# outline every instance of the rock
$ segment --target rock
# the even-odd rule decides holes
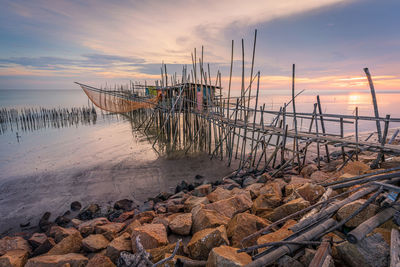
[[[175,194],[180,192],[183,191],[191,190],[189,185],[186,181],[182,181],[181,183],[177,185],[175,190]]]
[[[212,228],[223,225],[225,226],[229,223],[229,218],[220,214],[214,210],[200,209],[197,213],[193,214],[193,219],[192,232],[195,233],[206,228]]]
[[[165,258],[165,255],[168,254],[173,253],[174,249],[175,249],[176,243],[172,243],[165,246],[160,247],[147,250],[148,253],[150,253],[150,259],[155,263]],[[182,242],[181,242],[177,252],[178,256],[180,254],[183,254],[183,246]]]
[[[345,266],[354,267],[366,266],[367,267],[381,267],[388,266],[389,262],[389,247],[380,234],[374,234],[366,237],[355,245],[350,243],[346,241],[335,246],[337,250],[340,260],[344,262]]]
[[[250,185],[245,188],[245,190],[249,192],[251,196],[252,199],[254,199],[260,195],[260,189],[265,185],[262,183],[254,183]]]
[[[33,248],[36,248],[42,244],[47,240],[47,238],[46,234],[42,233],[34,233],[29,239],[28,241]]]
[[[247,236],[263,228],[267,227],[270,223],[264,219],[249,213],[239,213],[232,218],[229,222],[227,226],[227,235],[231,242],[231,246],[239,248],[241,244],[241,240]],[[250,246],[255,244],[256,240],[257,239],[247,241],[242,245],[246,246]]]
[[[274,222],[291,214],[301,210],[310,206],[309,202],[301,198],[300,198],[293,200],[286,203],[276,208],[270,213],[265,218],[271,221]]]
[[[304,255],[301,256],[299,260],[304,266],[309,266],[311,262],[315,256],[316,252],[316,250],[308,248],[305,248],[304,251]]]
[[[216,228],[208,228],[195,233],[192,238],[187,245],[187,247],[190,257],[197,260],[204,260],[208,259],[208,255],[213,248],[223,245],[230,245],[227,236],[226,231],[224,226],[220,226]]]
[[[88,258],[80,254],[72,253],[68,253],[70,254],[60,255],[45,255],[36,257],[29,259],[25,267],[65,267],[69,266],[74,267],[86,266],[88,262]]]
[[[313,204],[323,195],[325,191],[324,187],[319,185],[308,183],[306,183],[306,184],[300,187],[296,190],[299,195],[304,199],[308,201],[312,204]]]
[[[225,189],[221,187],[217,187],[214,191],[207,195],[209,202],[215,202],[232,197],[232,192],[229,190]]]
[[[82,208],[82,204],[78,201],[75,201],[70,204],[70,209],[73,211],[78,211]]]
[[[211,193],[212,189],[212,185],[210,184],[204,184],[195,188],[193,192],[192,193],[194,196],[203,197]]]
[[[277,260],[276,266],[279,267],[288,267],[286,266],[295,267],[303,267],[305,266],[298,261],[287,255],[283,255],[279,260]]]
[[[57,243],[59,242],[66,237],[72,234],[80,233],[79,232],[77,229],[73,228],[65,228],[58,226],[52,226],[49,232],[49,236],[54,238],[55,242]]]
[[[86,266],[87,267],[116,267],[116,265],[111,261],[109,257],[100,254],[96,254],[95,256],[91,258]]]
[[[136,237],[138,236],[140,237],[140,241],[143,246],[145,249],[149,249],[159,247],[168,244],[167,233],[165,228],[164,225],[160,224],[145,224],[145,225],[134,228],[131,235],[132,245],[133,252],[136,252]]]
[[[102,235],[100,234],[92,234],[82,240],[82,245],[85,250],[91,252],[96,252],[101,250],[107,247],[110,242],[109,240]]]
[[[167,217],[163,216],[158,216],[153,219],[152,224],[163,224],[166,229],[168,230],[169,220]],[[179,214],[178,212],[177,214]],[[173,215],[175,215],[174,213]]]
[[[237,248],[229,247],[230,246],[221,245],[223,246],[216,247],[212,249],[208,257],[207,263],[206,267],[237,267],[244,266],[250,263],[252,260],[251,255],[250,257],[247,253],[241,252],[243,253],[237,253]]]
[[[120,231],[125,227],[125,223],[107,223],[109,224],[99,225],[95,226],[95,233],[104,235],[110,241],[115,238]]]
[[[382,237],[389,246],[390,246],[391,242],[391,230],[379,227],[377,228],[376,228],[368,235],[371,235],[378,234],[382,236]]]
[[[50,238],[46,238],[46,240],[39,246],[34,250],[32,256],[37,256],[46,253],[56,245],[56,243],[53,238],[49,237]]]
[[[318,171],[318,169],[317,165],[313,164],[310,164],[308,165],[303,168],[302,169],[300,173],[303,177],[308,178],[310,178],[313,173],[317,171]]]
[[[120,200],[114,203],[114,208],[118,210],[130,211],[132,207],[133,201],[128,199],[123,199],[121,200]]]
[[[262,213],[266,211],[272,211],[272,209],[279,206],[281,201],[281,199],[276,198],[272,197],[272,199],[270,194],[260,194],[254,201],[252,207],[252,212],[257,215]]]
[[[93,219],[100,210],[100,209],[99,205],[95,204],[91,204],[85,208],[78,214],[78,218],[82,220],[89,220]]]
[[[241,187],[240,184],[235,181],[231,179],[224,179],[223,184],[222,183],[221,187],[228,190],[232,190],[234,188],[239,188]]]
[[[202,197],[190,196],[184,203],[184,208],[186,212],[190,212],[195,206],[202,204],[208,204],[209,202],[207,197]]]
[[[294,220],[288,220],[280,229],[276,231],[262,236],[257,239],[257,244],[262,244],[271,242],[275,242],[280,241],[291,235],[293,233],[289,228],[295,224],[296,224],[296,221]],[[260,252],[266,250],[266,248],[263,248],[258,251]]]
[[[346,221],[345,226],[350,227],[355,227],[357,226],[371,217],[375,215],[378,209],[378,206],[374,204],[369,204],[368,206],[359,213],[353,218],[347,222]],[[337,215],[336,215],[339,220],[343,220],[349,216],[363,205],[366,201],[365,199],[360,199],[353,202],[347,204],[342,207],[338,210]]]
[[[167,192],[161,192],[154,198],[155,202],[159,202],[168,200],[172,195],[171,193]]]
[[[191,230],[192,224],[192,214],[190,213],[186,213],[182,214],[179,214],[172,219],[169,224],[169,227],[173,233],[180,235],[189,235]]]
[[[246,187],[255,183],[257,183],[257,179],[249,176],[250,177],[246,177],[243,182],[242,185],[244,187]]]
[[[151,223],[156,215],[154,211],[144,211],[146,212],[142,212],[134,216],[134,219],[139,221],[141,224],[146,223]]]
[[[312,180],[296,176],[291,176],[289,184],[285,185],[284,191],[285,189],[285,195],[287,196],[291,195],[294,191],[296,189],[304,185],[304,184],[312,182]]]
[[[83,223],[84,222],[78,219],[75,218],[71,220],[71,224],[76,228],[78,228],[79,225]]]
[[[235,214],[246,211],[246,210],[250,209],[253,203],[252,203],[251,199],[248,195],[244,194],[239,194],[230,198],[222,200],[212,203],[205,205],[206,210],[207,209],[214,210],[223,215],[227,217],[232,218]]]
[[[64,227],[69,223],[71,222],[71,219],[65,216],[58,216],[55,221],[56,224],[60,226]]]
[[[184,206],[185,208],[184,204],[177,204],[169,203],[171,204],[167,204],[167,211],[170,213],[176,213],[183,212],[184,210]]]
[[[28,242],[23,238],[19,236],[11,237],[7,236],[1,239],[0,240],[0,255],[2,255],[11,250],[24,250],[30,252],[31,252],[31,248]]]
[[[133,218],[135,214],[135,211],[134,210],[132,211],[122,213],[119,217],[113,220],[115,222],[124,222],[129,219]]]
[[[354,175],[360,175],[366,173],[369,169],[370,171],[370,167],[364,163],[363,163],[359,161],[354,161],[346,164],[346,165],[342,170],[343,173],[346,173]]]
[[[125,233],[111,241],[107,246],[105,255],[110,258],[113,262],[116,262],[122,251],[132,252],[132,244],[131,240],[130,235],[129,233]]]
[[[49,217],[50,219],[51,213],[49,212],[45,212],[39,221],[39,228],[42,232],[46,232],[50,229],[53,224],[54,223],[49,222]]]
[[[315,183],[323,182],[331,177],[330,176],[330,175],[322,171],[317,171],[313,173],[310,177],[311,180]]]
[[[132,220],[134,221],[130,222],[123,232],[128,232],[130,234],[132,233],[133,229],[142,225],[138,220]]]
[[[263,183],[263,184],[271,180],[273,180],[273,179],[269,173],[266,172],[257,177],[257,182],[259,183]]]
[[[29,253],[25,250],[9,250],[11,251],[7,251],[4,255],[0,257],[0,266],[3,267],[23,267],[26,263],[27,262]]]
[[[48,255],[60,255],[70,253],[75,253],[79,252],[82,246],[82,237],[79,232],[67,236],[58,243],[54,245],[54,247],[49,250]]]
[[[110,223],[107,218],[101,217],[100,218],[96,218],[85,222],[79,225],[78,229],[79,231],[84,237],[94,233],[95,231],[95,227],[97,226],[104,225]]]

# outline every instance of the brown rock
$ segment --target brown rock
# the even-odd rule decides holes
[[[217,187],[213,192],[207,195],[209,202],[215,202],[232,197],[232,192],[229,190],[225,189],[221,187]]]
[[[134,216],[134,219],[139,221],[142,224],[147,223],[151,223],[152,221],[156,216],[155,212],[153,211],[144,211],[146,212],[142,212]]]
[[[250,185],[245,188],[246,191],[250,192],[251,198],[254,199],[260,195],[260,189],[265,185],[262,183],[255,183]]]
[[[229,243],[227,236],[226,231],[224,226],[220,226],[216,228],[208,228],[195,233],[190,241],[187,246],[189,253],[190,257],[194,259],[201,260],[206,260],[212,248],[217,247],[221,245],[228,245]]]
[[[229,247],[230,246],[221,245],[223,246],[216,247],[212,249],[208,257],[207,263],[206,267],[237,267],[244,266],[250,263],[252,260],[251,255],[250,257],[247,253],[241,252],[243,253],[237,253],[237,248]]]
[[[145,224],[145,225],[134,228],[131,235],[132,247],[133,251],[136,252],[136,237],[138,236],[140,237],[140,241],[143,246],[145,249],[149,249],[159,247],[168,244],[167,234],[164,225],[160,224]]]
[[[96,226],[104,225],[110,223],[107,218],[101,217],[99,217],[85,222],[79,225],[78,229],[83,236],[87,236],[94,233],[95,231]]]
[[[19,236],[12,237],[8,237],[8,236],[1,239],[0,240],[0,255],[2,255],[11,250],[24,250],[30,252],[31,252],[31,248],[28,242],[23,238]]]
[[[34,249],[35,248],[39,246],[44,243],[47,239],[47,238],[46,234],[42,233],[34,233],[29,239],[28,241]]]
[[[272,198],[270,194],[260,194],[260,196],[255,199],[252,206],[252,212],[255,214],[260,214],[266,211],[272,211],[272,209],[280,205],[281,199],[279,198],[273,197]]]
[[[207,209],[214,210],[223,215],[227,217],[232,218],[235,214],[246,211],[246,210],[250,209],[253,203],[252,202],[250,197],[246,194],[238,194],[230,198],[222,200],[209,204],[205,205],[206,210]]]
[[[82,240],[82,245],[85,250],[91,252],[96,252],[101,250],[107,247],[109,243],[110,243],[108,239],[106,238],[101,234],[92,234]]]
[[[260,194],[267,194],[272,198],[282,199],[282,193],[280,184],[276,182],[270,182],[261,188],[260,189]]]
[[[3,267],[23,267],[26,263],[29,255],[28,251],[24,250],[9,250],[4,255],[0,257],[0,266]]]
[[[76,228],[78,228],[79,225],[83,223],[84,222],[78,219],[74,218],[72,219],[71,220],[71,224]]]
[[[152,224],[163,224],[167,230],[169,223],[168,217],[167,217],[163,215],[164,216],[158,216],[153,219]]]
[[[318,171],[318,169],[317,165],[313,164],[310,164],[301,169],[301,175],[306,178],[310,178],[310,177],[314,172]]]
[[[86,266],[87,267],[115,267],[116,265],[111,261],[109,257],[100,254],[96,254],[95,256],[91,258]]]
[[[102,234],[109,240],[110,240],[114,239],[121,230],[125,227],[125,223],[107,223],[109,224],[100,225],[96,226],[95,229],[96,234]]]
[[[78,267],[85,266],[88,262],[88,258],[80,254],[72,253],[68,253],[70,254],[60,255],[45,255],[36,257],[29,259],[25,267],[67,267],[65,266]]]
[[[49,236],[54,238],[55,242],[57,243],[59,242],[66,237],[72,234],[80,233],[79,232],[77,229],[73,228],[65,228],[58,226],[52,226],[49,232]]]
[[[310,177],[311,180],[315,183],[323,182],[324,181],[330,178],[330,175],[322,171],[317,171],[313,173]]]
[[[221,215],[217,212],[213,210],[200,209],[197,213],[193,214],[193,219],[192,232],[195,233],[206,228],[212,228],[223,225],[227,225],[229,221],[229,218],[225,216]]]
[[[53,238],[49,237],[50,238],[46,238],[46,240],[39,246],[33,251],[33,256],[37,256],[46,253],[56,245],[56,244]]]
[[[371,217],[375,215],[379,207],[373,204],[369,204],[368,206],[359,213],[353,218],[347,222],[346,221],[345,226],[350,227],[355,227],[357,226]],[[353,202],[347,204],[340,208],[337,213],[337,217],[339,220],[343,220],[349,216],[363,205],[366,201],[365,199],[360,199]]]
[[[159,247],[158,248],[148,249],[147,251],[151,256],[151,258],[150,259],[155,263],[165,258],[165,255],[168,254],[173,253],[174,249],[175,249],[176,243],[172,243],[165,246]],[[182,242],[181,242],[178,248],[177,254],[183,254],[183,250],[184,250]]]
[[[274,222],[291,214],[301,210],[310,206],[309,202],[301,198],[298,198],[282,205],[273,210],[266,218],[271,221]]]
[[[363,163],[358,161],[353,161],[355,162],[349,162],[342,170],[343,173],[346,173],[354,175],[360,175],[366,173],[370,168],[369,166]]]
[[[121,252],[124,251],[131,252],[132,250],[132,244],[131,240],[130,235],[129,233],[125,233],[111,241],[107,246],[105,255],[107,256],[114,262],[117,260]]]
[[[130,234],[132,233],[133,229],[137,227],[143,225],[137,220],[133,220],[132,222],[128,224],[128,225],[123,232],[128,232]]]
[[[308,183],[306,183],[306,184],[300,187],[296,190],[299,195],[304,199],[308,201],[313,204],[318,200],[320,196],[322,196],[325,191],[324,187],[319,185]]]
[[[191,230],[192,224],[192,214],[190,213],[186,213],[182,214],[179,214],[176,216],[171,220],[170,219],[169,227],[173,233],[175,233],[179,235],[189,235]]]
[[[276,231],[262,236],[257,239],[257,244],[262,244],[271,242],[275,242],[280,241],[291,235],[293,233],[289,228],[295,224],[296,224],[296,221],[294,220],[288,220],[280,229]],[[267,248],[262,248],[264,249],[260,249],[260,252],[265,250]]]
[[[380,234],[387,244],[390,246],[391,242],[391,230],[379,227],[380,228],[376,228],[368,235]]]
[[[267,226],[271,223],[264,219],[249,213],[239,213],[232,218],[229,222],[227,228],[227,235],[230,240],[233,247],[240,247],[241,243],[240,243],[242,239],[251,234]],[[255,244],[256,239],[254,239],[244,243],[245,246],[250,246]]]
[[[135,214],[135,210],[133,210],[131,211],[125,212],[121,214],[118,218],[114,219],[113,222],[120,222],[120,223],[124,222],[129,219],[133,218]]]
[[[171,204],[167,205],[167,211],[171,213],[174,213],[183,212],[185,207],[184,204]]]
[[[78,232],[68,236],[63,239],[52,248],[49,250],[48,255],[58,255],[70,253],[74,253],[79,252],[82,246],[82,237],[79,232]]]
[[[209,202],[207,197],[202,197],[190,196],[184,203],[184,208],[186,212],[190,212],[195,206],[202,204],[208,204]]]
[[[203,197],[211,193],[212,189],[212,185],[210,184],[204,184],[195,188],[192,194],[195,196],[202,197]]]

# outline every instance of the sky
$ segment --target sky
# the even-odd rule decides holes
[[[167,72],[181,74],[182,66],[186,64],[190,68],[192,64],[191,56],[195,47],[199,58],[202,45],[204,49],[204,62],[210,64],[211,76],[214,81],[217,70],[221,70],[223,86],[227,86],[229,76],[231,45],[234,39],[234,55],[233,88],[238,89],[240,85],[242,65],[242,37],[244,41],[245,67],[245,83],[249,82],[251,61],[255,28],[257,32],[254,70],[261,73],[260,87],[270,90],[291,90],[292,64],[296,64],[296,89],[316,90],[357,91],[368,90],[368,85],[363,68],[368,67],[372,75],[377,91],[387,91],[400,90],[400,15],[400,0],[263,0],[246,1],[238,0],[124,0],[109,1],[105,0],[26,0],[0,0],[0,89],[78,89],[74,81],[96,86],[108,84],[127,84],[130,80],[151,83],[160,78],[160,68],[162,61],[167,65]]]

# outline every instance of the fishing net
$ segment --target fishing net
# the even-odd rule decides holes
[[[79,84],[90,100],[98,107],[103,110],[115,113],[123,113],[128,112],[139,109],[146,108],[153,108],[157,104],[158,100],[158,96],[152,97],[133,97],[133,98],[126,93],[119,91],[106,91],[91,87],[81,84]]]

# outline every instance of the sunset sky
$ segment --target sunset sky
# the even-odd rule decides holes
[[[84,1],[42,0],[23,1],[15,0],[0,0],[1,7],[0,14],[0,89],[79,89],[72,82],[77,81],[96,86],[103,84],[126,83],[130,80],[151,82],[160,77],[160,65],[163,60],[167,65],[169,73],[181,72],[182,64],[191,65],[191,53],[194,47],[199,51],[204,44],[205,62],[209,62],[215,78],[216,69],[221,69],[225,85],[229,71],[231,40],[235,41],[234,81],[236,86],[240,76],[241,37],[245,39],[246,78],[249,74],[254,29],[258,29],[255,69],[261,71],[263,88],[285,90],[290,88],[291,64],[296,63],[297,88],[317,90],[344,90],[353,91],[368,90],[363,68],[368,66],[379,91],[400,90],[400,0],[263,0],[256,1],[230,0],[205,0],[201,1],[187,0],[140,0],[122,1],[88,0]]]

